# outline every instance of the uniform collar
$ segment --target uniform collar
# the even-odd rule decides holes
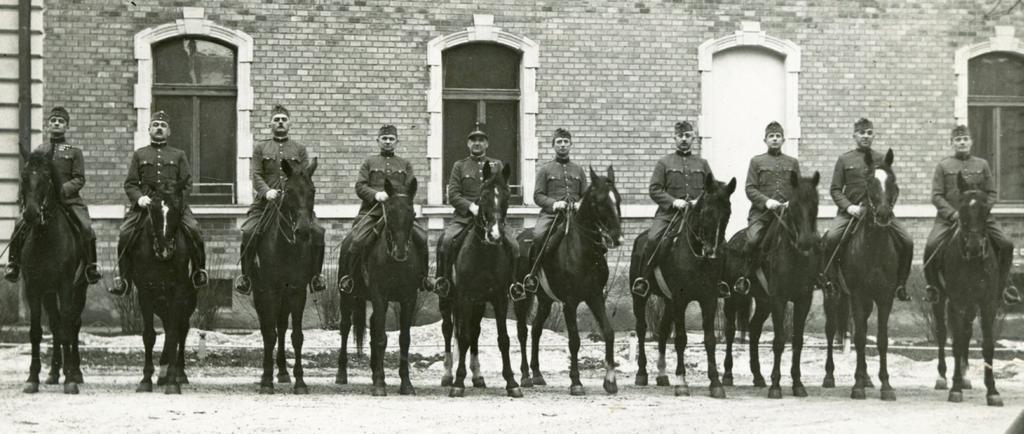
[[[692,156],[692,150],[684,151],[675,150],[675,154],[683,157],[687,157]]]
[[[970,152],[957,152],[954,154],[954,158],[955,158],[962,161],[970,160],[971,156]]]
[[[66,144],[66,139],[65,135],[53,136],[52,134],[50,137],[50,143],[53,145],[62,145]]]
[[[151,142],[151,146],[155,148],[162,148],[166,146],[167,144],[166,140],[165,142]]]
[[[394,151],[380,151],[380,156],[385,157],[393,157],[395,156]]]
[[[273,140],[277,142],[285,142],[289,141],[289,136],[273,136]]]
[[[861,153],[864,154],[870,153],[872,149],[870,147],[866,148],[865,148],[858,146],[855,149],[856,151]]]
[[[570,158],[569,156],[565,156],[564,158],[556,156],[555,161],[561,164],[566,164],[570,162]]]
[[[769,148],[767,152],[768,155],[775,156],[780,156],[782,153],[781,148],[777,149],[773,149]]]
[[[479,163],[487,161],[487,157],[486,154],[485,154],[478,156],[470,155],[470,159]]]

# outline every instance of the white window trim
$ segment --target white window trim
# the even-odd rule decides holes
[[[250,160],[252,152],[253,140],[250,124],[250,115],[253,108],[253,89],[251,85],[251,66],[253,59],[254,39],[243,31],[224,27],[204,18],[204,8],[194,7],[183,7],[183,18],[170,23],[144,29],[134,35],[134,55],[137,62],[138,73],[134,93],[134,107],[137,115],[134,139],[134,149],[139,149],[149,144],[148,126],[152,101],[153,70],[152,45],[167,39],[183,36],[203,36],[234,46],[237,52],[236,76],[237,98],[236,129],[237,151],[236,178],[236,200],[239,205],[250,205],[253,199],[252,186],[250,180]]]
[[[954,114],[957,125],[968,125],[968,96],[969,91],[968,72],[969,61],[974,57],[993,52],[1009,52],[1024,56],[1024,42],[1015,37],[1015,28],[1011,26],[995,26],[995,35],[986,41],[962,47],[956,50],[954,57],[954,73],[956,78],[957,92],[954,98]]]
[[[702,111],[698,118],[698,130],[702,140],[701,155],[709,161],[717,157],[728,159],[727,155],[718,156],[714,155],[713,137],[708,135],[712,122],[710,113],[703,110],[711,108],[714,96],[712,91],[713,57],[716,53],[735,47],[754,46],[766,48],[784,57],[784,66],[786,73],[786,83],[785,108],[786,118],[783,126],[786,132],[786,142],[782,151],[799,159],[799,145],[801,134],[801,122],[798,111],[799,101],[799,77],[801,70],[801,49],[793,42],[768,35],[761,30],[758,22],[744,21],[735,33],[720,38],[707,40],[698,47],[698,69],[700,73],[701,89],[701,105]]]
[[[429,130],[427,144],[427,155],[429,167],[429,177],[427,193],[427,205],[451,209],[443,204],[443,190],[446,182],[443,178],[443,120],[442,107],[443,76],[442,51],[465,43],[480,42],[493,42],[516,50],[522,53],[519,78],[520,84],[519,117],[520,154],[519,169],[524,196],[524,205],[532,205],[532,194],[538,153],[536,131],[536,119],[538,111],[538,93],[536,87],[536,76],[539,64],[539,45],[527,37],[510,33],[493,26],[493,15],[473,15],[474,25],[464,30],[432,39],[427,46],[427,62],[430,78],[430,85],[427,95],[427,105],[429,116]],[[442,216],[430,218],[430,228],[436,228],[442,226]]]

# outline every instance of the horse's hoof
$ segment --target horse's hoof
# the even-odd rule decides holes
[[[78,384],[73,382],[65,382],[64,387],[64,394],[79,394],[79,391]]]
[[[308,387],[304,384],[296,384],[293,389],[293,394],[298,395],[308,395],[309,391]]]
[[[933,304],[938,303],[940,299],[939,295],[939,291],[936,287],[931,285],[927,285],[925,289],[926,294],[923,301]]]
[[[664,376],[660,375],[656,378],[656,382],[657,386],[661,386],[665,387],[670,386],[670,384],[668,376]]]
[[[264,395],[273,395],[274,393],[274,387],[271,385],[261,385],[259,392],[259,394]]]
[[[460,398],[465,396],[465,388],[463,387],[454,387],[454,386],[449,389],[449,397],[454,398]]]
[[[832,375],[828,375],[824,378],[822,386],[824,388],[834,388],[835,386],[835,381],[833,376]]]
[[[520,386],[524,388],[532,388],[533,386],[533,380],[531,377],[525,376],[521,376]]]
[[[335,384],[340,385],[346,385],[348,384],[347,375],[337,374],[335,380]]]
[[[648,384],[648,375],[646,374],[636,374],[634,384],[638,386],[647,386]]]
[[[291,379],[289,374],[285,372],[283,372],[277,375],[277,383],[291,383]]]
[[[387,396],[386,387],[384,386],[373,386],[372,391],[372,396],[377,397],[382,397]]]
[[[763,377],[755,377],[753,383],[754,387],[760,388],[767,387],[767,385]]]
[[[963,378],[962,381],[962,385],[961,389],[968,390],[972,389],[972,385],[970,380],[967,378]]]
[[[722,399],[726,398],[726,394],[723,386],[719,385],[720,386],[711,386],[710,391],[710,397],[718,399]]]
[[[794,398],[795,397],[807,397],[808,395],[806,388],[802,385],[794,385],[792,390]]]
[[[50,385],[60,384],[59,383],[59,374],[50,374],[45,381],[45,384]]]
[[[866,399],[866,395],[865,390],[863,387],[854,387],[851,392],[851,399],[861,400]]]
[[[482,377],[476,377],[472,379],[472,383],[474,388],[486,388],[486,384],[484,378]]]
[[[531,274],[527,274],[523,279],[523,284],[521,285],[524,291],[535,295],[539,286],[539,281],[537,277]]]
[[[606,379],[603,383],[603,387],[607,394],[612,395],[616,394],[618,392],[617,381],[613,379],[614,380],[608,380]]]
[[[690,396],[690,392],[688,386],[684,385],[677,385],[674,389],[674,395],[678,397],[682,396],[686,396],[686,397]]]
[[[570,390],[570,395],[573,396],[584,396],[585,394],[585,390],[583,386],[581,385],[571,385]]]
[[[948,388],[948,384],[946,379],[944,378],[938,378],[936,381],[935,386],[935,390],[945,390]]]
[[[38,392],[39,390],[39,385],[40,384],[36,383],[28,382],[24,387],[22,391],[27,394],[33,394]]]
[[[731,387],[734,386],[734,379],[732,375],[730,374],[724,374],[722,378],[722,382],[723,386],[727,386]]]
[[[153,391],[153,384],[150,382],[143,382],[145,383],[140,383],[137,387],[136,392],[139,393],[148,393]]]
[[[731,288],[725,281],[720,281],[717,285],[718,294],[719,298],[729,298],[731,295]]]
[[[750,283],[749,279],[744,276],[738,278],[733,287],[733,289],[737,294],[744,295],[748,295],[750,287]]]
[[[963,393],[960,391],[950,391],[948,397],[948,401],[951,402],[955,403],[959,403],[963,401]]]
[[[1003,402],[1000,395],[996,394],[986,396],[987,404],[988,406],[1003,407]]]
[[[882,390],[880,393],[881,400],[886,401],[896,401],[896,395],[894,390],[892,389],[888,389],[886,390]]]
[[[175,384],[167,384],[164,389],[165,395],[178,395],[182,394],[181,388],[179,384],[173,383]]]
[[[512,387],[514,388],[507,389],[507,394],[509,397],[516,398],[520,398],[524,397],[522,389],[519,387]]]
[[[781,399],[782,397],[781,388],[778,386],[773,386],[769,388],[768,392],[768,398],[773,399]]]
[[[451,387],[453,384],[453,376],[449,375],[444,375],[442,378],[441,383],[441,387]]]
[[[410,384],[402,384],[399,389],[400,395],[405,395],[412,396],[416,395],[416,392],[414,387]]]
[[[547,384],[542,375],[540,374],[535,374],[532,381],[534,386],[546,386]]]

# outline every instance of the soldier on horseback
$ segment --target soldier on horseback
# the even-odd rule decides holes
[[[455,162],[451,171],[447,186],[448,201],[455,209],[455,215],[448,223],[438,241],[436,278],[433,286],[450,287],[451,260],[456,258],[467,228],[479,212],[479,207],[475,202],[480,194],[480,189],[483,182],[483,166],[490,162],[491,172],[496,174],[502,172],[502,161],[486,156],[486,151],[489,145],[487,134],[477,126],[467,137],[467,147],[470,152],[470,156]],[[505,234],[501,235],[509,246],[516,246],[515,242]]]
[[[992,179],[992,175],[988,161],[970,154],[973,144],[968,127],[959,124],[951,132],[950,142],[954,155],[941,160],[936,167],[932,182],[932,201],[938,212],[924,250],[926,289],[929,300],[937,301],[942,290],[939,261],[934,259],[941,251],[957,226],[959,217],[957,209],[961,193],[957,184],[957,174],[960,173],[968,184],[977,186],[987,194],[992,204],[997,201],[997,192]],[[1003,290],[1003,299],[1009,303],[1020,303],[1021,296],[1018,290],[1008,278],[1013,258],[1013,243],[1008,239],[990,214],[987,221],[987,236],[994,243],[999,265],[999,280],[1007,283]]]
[[[634,292],[646,294],[649,285],[648,280],[652,265],[658,263],[659,258],[663,258],[668,249],[668,243],[660,242],[671,225],[677,225],[681,220],[678,216],[696,203],[704,188],[706,175],[712,173],[708,161],[692,153],[692,146],[699,139],[691,124],[685,121],[675,123],[674,132],[675,152],[661,158],[656,164],[649,184],[649,196],[659,205],[656,214],[647,234],[647,241],[640,256],[634,260],[642,260],[643,270],[641,275],[632,282],[632,288]]]
[[[850,222],[854,219],[865,218],[862,200],[866,200],[866,181],[864,177],[868,168],[865,164],[865,153],[871,153],[873,161],[883,161],[885,156],[871,149],[874,137],[873,123],[867,119],[861,118],[855,122],[853,135],[857,148],[841,155],[836,163],[830,189],[830,193],[838,209],[832,225],[824,235],[825,253],[829,268],[837,266],[833,261],[847,234]],[[889,227],[899,258],[897,272],[897,297],[904,302],[910,300],[906,288],[906,282],[909,276],[913,250],[913,242],[907,231],[894,219]],[[829,270],[825,269],[826,277]]]
[[[382,204],[390,197],[385,190],[385,181],[390,180],[400,193],[405,193],[405,188],[411,180],[415,178],[412,165],[405,159],[396,155],[395,151],[399,141],[397,128],[393,125],[384,125],[378,130],[377,139],[380,153],[365,160],[360,169],[358,178],[355,184],[355,190],[362,203],[352,229],[342,242],[339,276],[339,287],[342,292],[349,293],[354,289],[354,281],[360,274],[359,267],[366,248],[373,245],[379,235],[385,221],[384,210]],[[429,260],[426,229],[414,222],[412,239],[419,251],[423,253],[423,270],[427,270]],[[423,290],[428,287],[425,281]]]
[[[281,105],[275,105],[272,111],[270,126],[273,132],[273,138],[258,142],[254,147],[251,160],[253,187],[257,195],[247,213],[247,218],[242,225],[241,262],[242,274],[235,279],[235,289],[242,294],[248,294],[251,290],[251,277],[256,273],[256,255],[255,242],[261,234],[260,222],[269,203],[278,199],[286,176],[281,169],[281,160],[289,160],[304,167],[309,163],[306,148],[289,137],[290,125],[290,112]],[[326,288],[321,274],[324,255],[325,229],[314,222],[314,233],[312,239],[314,275],[310,283],[313,291],[318,292]]]
[[[767,152],[753,157],[750,162],[745,184],[746,194],[751,203],[748,218],[748,226],[746,230],[746,241],[743,251],[747,267],[740,278],[740,283],[749,286],[749,279],[760,266],[761,255],[759,251],[761,241],[766,228],[778,212],[782,211],[793,192],[794,186],[789,182],[793,173],[799,179],[800,171],[798,160],[782,153],[782,147],[785,141],[784,128],[777,122],[773,121],[766,126],[764,140],[768,148]]]
[[[119,274],[111,291],[116,294],[125,294],[130,288],[131,258],[125,254],[135,240],[145,216],[145,209],[151,202],[151,190],[161,184],[172,185],[184,180],[186,189],[191,188],[191,168],[183,150],[166,145],[171,132],[168,115],[162,111],[157,111],[152,116],[149,128],[151,144],[134,152],[124,185],[124,189],[132,205],[125,217],[121,226],[118,244]],[[192,284],[197,288],[205,286],[209,280],[205,266],[205,245],[196,220],[186,203],[182,215],[182,228],[190,246],[192,270],[191,276]]]
[[[533,239],[529,253],[529,264],[533,264],[540,253],[539,249],[543,248],[550,251],[556,243],[556,237],[552,234],[550,243],[544,247],[544,241],[549,239],[547,234],[559,212],[564,212],[571,206],[574,210],[578,210],[583,193],[587,187],[586,175],[582,167],[570,160],[570,153],[573,145],[571,133],[567,130],[558,127],[552,135],[552,144],[556,157],[542,166],[537,172],[535,180],[534,201],[541,209],[533,230]],[[559,223],[565,224],[564,216]]]
[[[51,110],[47,123],[47,128],[49,135],[49,144],[41,145],[40,148],[47,146],[53,147],[53,168],[63,182],[61,187],[62,203],[72,220],[77,226],[77,231],[83,247],[86,260],[85,276],[90,284],[97,283],[101,278],[96,262],[96,237],[91,225],[91,221],[86,204],[80,195],[80,191],[85,184],[84,158],[81,149],[74,147],[66,141],[66,134],[70,121],[69,112],[63,107],[58,106]],[[5,279],[13,283],[18,281],[20,269],[19,260],[22,246],[27,234],[23,220],[19,217],[12,236]]]

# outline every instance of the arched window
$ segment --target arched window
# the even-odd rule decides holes
[[[193,185],[189,201],[194,204],[230,204],[236,202],[236,161],[237,149],[236,130],[237,98],[236,75],[237,53],[234,47],[210,40],[187,36],[160,41],[152,46],[154,69],[151,111],[163,110],[169,115],[172,133],[168,145],[184,150],[192,167]]]
[[[968,63],[968,120],[974,140],[973,154],[986,159],[990,162],[1001,201],[1024,202],[1024,56],[1010,52],[994,51],[971,58]]]
[[[442,157],[443,179],[446,184],[454,162],[466,157],[468,153],[466,136],[478,124],[488,135],[489,141],[488,156],[511,163],[512,175],[509,183],[512,187],[514,203],[521,204],[523,194],[520,179],[520,136],[520,65],[523,54],[498,43],[463,43],[442,52],[443,78],[443,153]]]

